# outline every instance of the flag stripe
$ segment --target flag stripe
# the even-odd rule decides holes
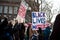
[[[24,2],[21,2],[21,4],[18,11],[17,18],[15,18],[21,21],[19,22],[23,22],[25,20],[25,16],[27,8],[27,7]]]
[[[25,18],[26,10],[25,6],[21,4],[20,9],[19,7],[18,15],[19,15],[23,18]]]

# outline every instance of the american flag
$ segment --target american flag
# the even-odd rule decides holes
[[[18,15],[22,17],[23,18],[25,18],[26,10],[26,4],[25,6],[24,2],[22,2],[18,11]]]
[[[22,17],[23,18],[25,18],[26,10],[25,6],[22,4],[21,3],[18,13],[18,15]]]
[[[25,16],[27,8],[27,7],[24,2],[21,2],[21,4],[18,11],[17,18],[16,19],[21,21],[19,22],[23,21],[22,22],[25,20]]]

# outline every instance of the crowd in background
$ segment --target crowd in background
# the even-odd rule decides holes
[[[41,28],[38,29],[40,30],[32,30],[31,25],[30,23],[28,26],[23,25],[26,23],[18,23],[18,21],[17,20],[13,20],[9,21],[8,20],[6,17],[2,18],[0,18],[0,40],[60,40],[60,38],[57,36],[60,36],[60,29],[59,31],[60,26],[59,28],[60,22],[60,14],[58,15],[57,16],[53,26],[53,31],[52,32],[49,30],[51,30],[50,26],[46,27],[45,30],[41,30]],[[51,33],[51,35],[49,34]]]
[[[0,18],[0,40],[43,40],[47,39],[48,40],[47,38],[48,38],[50,33],[50,29],[48,29],[49,27],[45,29],[47,30],[43,30],[43,32],[40,27],[39,30],[32,30],[31,25],[32,24],[28,24],[28,26],[25,26],[24,23],[18,23],[18,21],[16,20],[12,20],[8,21],[8,20],[5,16],[4,18]],[[47,34],[47,32],[48,32],[48,33]],[[46,37],[46,35],[47,35],[47,36]]]
[[[15,20],[13,21],[12,20],[10,21],[6,20],[8,19],[4,17],[5,18],[1,18],[0,21],[0,40],[23,40],[24,38],[25,27],[23,23],[19,23],[19,25],[17,20]],[[15,25],[14,22],[15,21]]]

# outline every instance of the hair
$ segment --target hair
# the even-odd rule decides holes
[[[6,17],[4,17],[4,20],[2,24],[5,25],[9,24],[8,23],[8,21]]]
[[[53,31],[55,29],[58,29],[60,25],[60,15],[59,13],[56,17],[53,27]]]
[[[53,27],[53,30],[51,36],[50,35],[50,40],[58,40],[59,39],[60,40],[59,36],[60,38],[60,15],[59,13],[56,17]]]
[[[40,35],[42,32],[41,28],[37,28],[40,30],[37,31]]]

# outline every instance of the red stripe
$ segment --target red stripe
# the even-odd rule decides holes
[[[23,18],[25,18],[26,10],[25,6],[21,4],[20,9],[19,7],[18,15],[22,17]]]

